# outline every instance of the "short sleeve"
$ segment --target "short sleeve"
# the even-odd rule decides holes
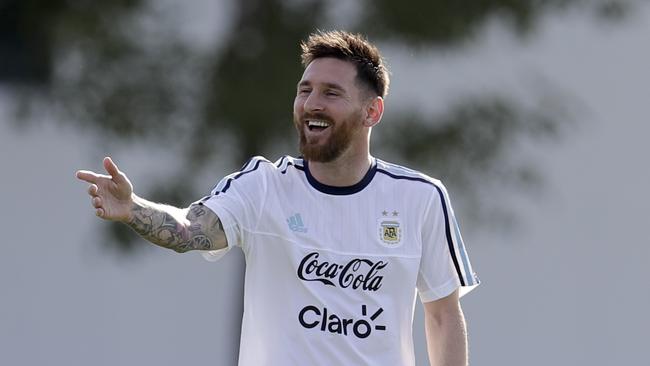
[[[446,188],[441,183],[437,182],[424,216],[422,232],[422,254],[417,281],[417,289],[422,302],[430,302],[447,296],[460,287],[460,296],[466,294],[479,284],[479,280],[473,270],[464,245],[458,224],[453,211]]]
[[[266,183],[265,170],[270,162],[262,157],[254,157],[245,164],[240,171],[231,174],[223,178],[208,195],[195,203],[206,206],[216,214],[221,222],[227,239],[227,247],[216,251],[201,251],[204,258],[210,261],[215,261],[221,258],[234,246],[239,246],[246,251],[246,235],[256,228],[264,202]]]

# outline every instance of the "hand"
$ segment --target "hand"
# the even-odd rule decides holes
[[[81,180],[91,183],[88,189],[88,192],[92,198],[92,204],[96,210],[96,215],[102,219],[126,222],[130,220],[133,201],[133,186],[125,174],[120,171],[110,157],[106,157],[103,161],[104,168],[111,175],[98,174],[91,171],[81,170],[76,172],[76,177]]]

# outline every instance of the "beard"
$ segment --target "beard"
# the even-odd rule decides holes
[[[361,111],[356,111],[343,121],[337,123],[333,123],[332,119],[323,113],[305,114],[300,118],[294,115],[294,123],[299,135],[299,150],[305,160],[309,161],[325,163],[333,161],[340,157],[351,145],[354,136],[359,130],[361,115]],[[329,130],[329,135],[325,141],[309,140],[305,133],[305,126],[304,121],[307,119],[314,119],[326,121],[330,123]]]

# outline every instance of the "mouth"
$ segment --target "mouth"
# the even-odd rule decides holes
[[[316,132],[320,132],[325,130],[329,128],[330,126],[330,122],[323,120],[312,119],[308,119],[304,121],[306,126],[310,131]]]

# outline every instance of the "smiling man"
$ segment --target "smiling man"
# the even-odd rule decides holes
[[[302,45],[302,64],[306,67],[297,87],[293,113],[294,124],[299,134],[300,158],[285,156],[273,163],[261,157],[253,157],[241,170],[222,179],[209,195],[183,209],[153,203],[134,195],[131,183],[110,158],[103,159],[108,176],[80,170],[77,177],[90,183],[89,192],[98,217],[124,222],[150,242],[180,252],[200,250],[208,260],[217,260],[235,245],[243,250],[247,262],[239,365],[414,365],[412,322],[416,292],[424,305],[428,352],[432,365],[467,365],[467,332],[458,297],[479,284],[468,258],[446,189],[440,181],[416,171],[380,160],[370,154],[370,132],[381,120],[389,82],[388,72],[377,48],[361,36],[339,31],[313,34]]]

